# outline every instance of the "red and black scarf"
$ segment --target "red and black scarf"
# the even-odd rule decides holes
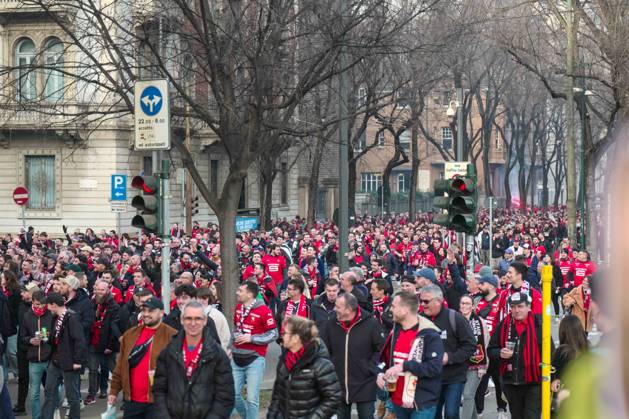
[[[33,312],[37,317],[41,317],[46,313],[47,309],[47,305],[42,306],[44,307],[38,308],[33,305],[31,307]]]
[[[298,303],[297,304],[291,300],[288,300],[285,312],[285,318],[291,317],[291,316],[295,315],[306,318],[308,317],[307,306],[306,301],[306,297],[302,294]]]
[[[97,346],[100,342],[100,330],[103,324],[107,310],[107,306],[103,303],[98,303],[95,314],[95,319],[92,324],[91,330],[91,334],[90,345],[93,346]]]
[[[189,348],[186,337],[184,337],[183,342],[183,359],[185,367],[187,380],[191,380],[194,371],[198,365],[203,346],[202,339],[194,348],[190,349]]]
[[[55,324],[55,328],[54,332],[55,332],[54,338],[53,340],[55,345],[59,345],[63,328],[63,323],[65,316],[67,312],[65,310],[61,315],[57,316],[57,318]]]
[[[521,344],[521,351],[524,367],[524,377],[525,383],[539,383],[541,379],[540,356],[538,342],[534,322],[534,315],[530,311],[527,318],[524,322],[524,331],[519,335],[519,339],[525,338],[522,346]],[[510,314],[505,318],[501,332],[500,341],[501,347],[505,347],[507,341],[513,341],[512,335],[517,335],[515,321]],[[500,370],[501,376],[506,372],[510,360],[501,359]],[[517,343],[515,347],[520,347]]]
[[[384,295],[383,299],[378,300],[374,299],[373,302],[373,306],[374,314],[379,318],[383,317],[382,316],[384,311],[384,307],[388,301],[388,296]]]
[[[350,321],[339,321],[340,326],[342,327],[346,334],[348,334],[351,328],[358,322],[361,317],[361,314],[360,307],[357,307],[357,312],[354,318]]]
[[[285,357],[285,365],[288,371],[291,372],[291,371],[298,361],[302,358],[305,351],[305,346],[301,346],[303,347],[301,348],[296,352],[287,351]]]

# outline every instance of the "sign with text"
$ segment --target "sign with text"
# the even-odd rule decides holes
[[[127,188],[126,175],[113,174],[111,177],[111,192],[110,201],[127,201]]]
[[[468,162],[445,162],[444,179],[453,179],[457,175],[463,176],[467,176],[467,168]]]
[[[170,150],[170,117],[168,84],[167,80],[149,80],[147,81],[137,81],[134,86],[135,106],[135,150]]]

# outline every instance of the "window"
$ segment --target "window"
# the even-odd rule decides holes
[[[34,64],[35,56],[35,45],[32,40],[26,38],[19,41],[16,46],[15,53],[15,62],[17,69],[17,101],[34,100],[36,97],[36,74],[34,70],[31,66]]]
[[[440,100],[442,105],[447,107],[448,106],[449,106],[451,99],[451,91],[442,91]]]
[[[407,152],[410,150],[411,140],[409,131],[404,131],[400,134],[399,138],[399,142],[401,149]]]
[[[440,171],[439,174],[439,180],[441,180],[445,179],[445,173],[444,171]]]
[[[367,93],[366,88],[362,87],[358,89],[358,93],[356,99],[358,108],[361,108],[366,106],[367,100]]]
[[[55,156],[25,156],[25,173],[26,187],[29,192],[29,200],[27,205],[29,209],[55,209],[56,200],[55,193]]]
[[[287,205],[288,201],[288,166],[286,162],[282,162],[281,165],[281,169],[280,178],[281,182],[280,197],[280,201],[282,205]]]
[[[218,194],[218,178],[219,160],[213,159],[210,160],[210,165],[209,169],[210,171],[209,175],[210,181],[210,192],[216,195]]]
[[[361,192],[377,192],[382,184],[382,175],[374,173],[361,173]]]
[[[495,150],[502,150],[503,148],[503,140],[500,132],[497,128],[496,130],[495,133]]]
[[[398,192],[405,192],[409,189],[408,187],[407,176],[403,173],[399,173],[398,176],[397,180],[398,188]]]
[[[354,147],[354,151],[355,153],[359,153],[363,151],[367,146],[366,139],[366,130],[363,130]]]
[[[451,150],[452,148],[453,139],[453,135],[452,131],[450,127],[442,127],[441,130],[442,147],[447,150]]]
[[[385,133],[383,129],[382,131],[378,132],[377,137],[377,143],[378,147],[383,147],[385,144]]]
[[[152,155],[148,155],[147,156],[143,156],[142,167],[143,174],[147,176],[151,176],[153,173]]]
[[[46,43],[44,49],[44,60],[45,64],[44,77],[44,94],[46,99],[50,101],[56,101],[63,98],[64,82],[62,70],[63,66],[63,45],[58,38],[50,38]]]

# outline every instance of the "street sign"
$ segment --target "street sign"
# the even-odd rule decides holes
[[[113,174],[115,175],[111,175],[111,192],[110,201],[127,201],[127,188],[126,175],[119,175]]]
[[[111,201],[110,203],[111,211],[114,212],[119,213],[126,212],[127,210],[127,202],[125,201]]]
[[[444,179],[453,179],[456,175],[463,176],[467,176],[467,168],[468,162],[446,162],[444,170]]]
[[[18,185],[13,192],[13,199],[16,204],[20,206],[22,206],[26,205],[29,199],[29,196],[28,191],[25,187],[19,186]]]
[[[168,84],[167,80],[149,80],[147,81],[137,81],[134,86],[135,106],[135,150],[170,150],[170,117]]]

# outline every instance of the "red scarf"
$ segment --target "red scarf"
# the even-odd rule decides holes
[[[46,313],[47,309],[47,305],[45,305],[41,308],[38,308],[33,305],[31,306],[32,310],[37,317],[41,317]]]
[[[361,316],[360,306],[359,308],[358,306],[357,311],[357,312],[354,318],[350,321],[339,321],[340,326],[342,327],[346,334],[348,334],[351,328],[357,323]]]
[[[107,309],[106,304],[98,304],[96,309],[94,322],[92,323],[90,345],[96,347],[100,342],[100,330],[102,327]]]
[[[374,314],[375,314],[379,317],[381,317],[383,313],[384,309],[384,305],[386,304],[388,300],[388,296],[385,295],[382,300],[373,300],[373,306]]]
[[[306,299],[306,297],[302,294],[299,301],[298,306],[291,300],[288,300],[285,313],[285,318],[291,317],[291,316],[295,315],[306,318],[308,317]],[[296,314],[295,311],[296,306],[297,308]]]
[[[287,351],[285,357],[285,366],[290,373],[292,369],[301,358],[302,358],[305,351],[305,346],[301,346],[303,347],[296,352]]]
[[[187,380],[191,380],[193,373],[199,362],[202,350],[203,344],[202,339],[191,351],[188,346],[186,337],[184,335],[183,344],[183,358],[186,371]]]
[[[522,333],[526,333],[524,342],[521,346],[522,357],[524,362],[524,377],[525,383],[539,383],[541,379],[540,356],[537,337],[535,332],[534,317],[533,313],[529,312],[527,319],[523,322],[524,326],[517,327],[511,313],[505,318],[501,332],[500,341],[501,347],[505,347],[507,341],[515,341],[515,336],[512,340],[512,330],[516,329],[516,335],[518,329],[523,328],[522,332],[518,334],[518,339],[522,338]],[[504,375],[508,368],[509,360],[501,359],[500,370],[500,374]]]

